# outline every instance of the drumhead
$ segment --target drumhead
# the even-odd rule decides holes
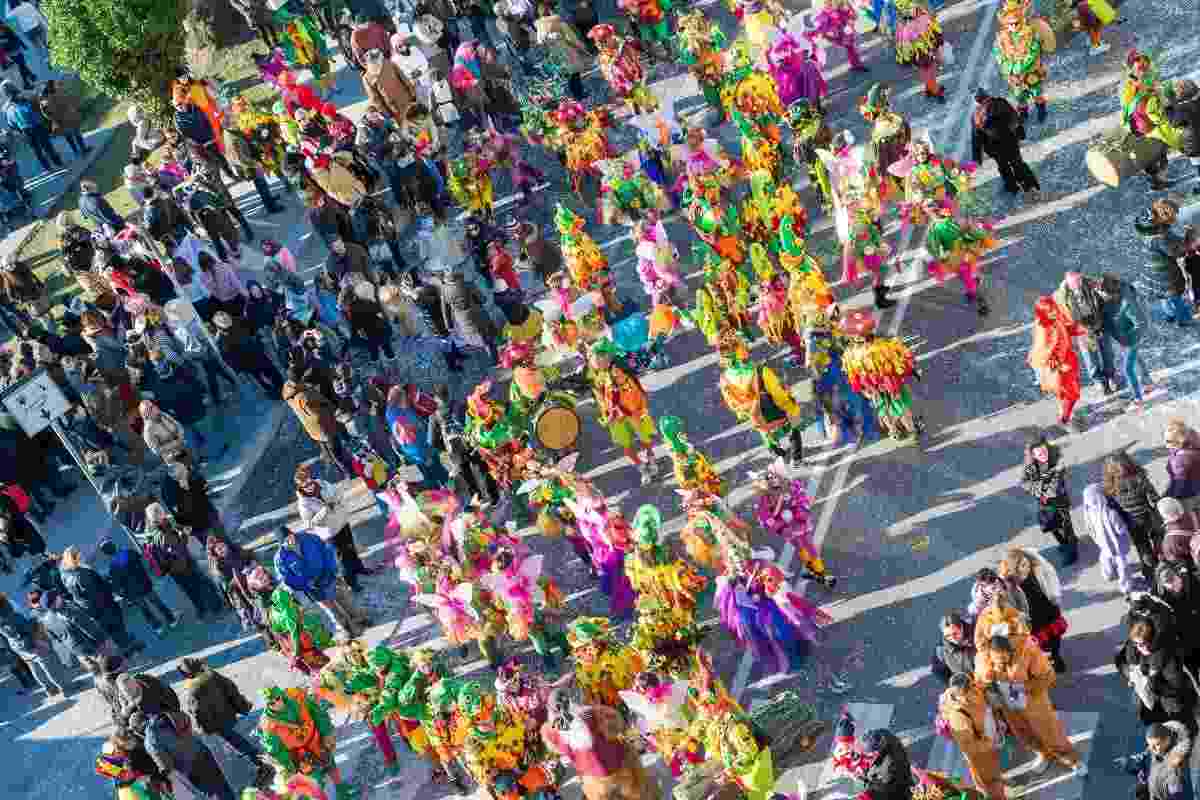
[[[543,408],[537,415],[534,422],[534,432],[539,444],[550,450],[559,451],[573,448],[578,440],[581,429],[581,422],[579,416],[573,409],[559,405],[553,405]]]

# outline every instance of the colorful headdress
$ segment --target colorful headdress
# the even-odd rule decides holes
[[[434,683],[428,694],[428,702],[431,709],[437,713],[446,713],[452,711],[457,703],[462,689],[462,681],[451,678],[443,678]]]
[[[600,24],[592,27],[586,36],[599,45],[615,38],[616,33],[614,27],[609,24]]]
[[[575,619],[569,626],[567,632],[568,643],[572,649],[599,643],[606,644],[612,641],[612,632],[609,620],[603,617],[581,617]]]
[[[858,101],[858,109],[861,115],[868,121],[872,121],[882,114],[890,110],[891,89],[884,83],[875,83],[870,87],[865,95]]]
[[[997,15],[1001,24],[1021,23],[1028,20],[1031,8],[1030,0],[1006,0],[1006,1]]]
[[[637,511],[632,524],[638,546],[649,548],[658,546],[660,542],[660,533],[662,525],[662,515],[654,505],[644,504]]]

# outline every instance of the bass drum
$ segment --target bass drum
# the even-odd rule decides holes
[[[534,438],[543,448],[555,452],[560,452],[575,449],[582,427],[580,417],[571,405],[559,400],[551,400],[538,411],[533,420],[532,430]]]

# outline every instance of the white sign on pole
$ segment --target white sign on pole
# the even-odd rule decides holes
[[[71,405],[61,389],[43,369],[35,373],[25,380],[0,395],[0,401],[7,412],[13,416],[27,436],[32,437],[50,427],[52,423],[70,410]]]

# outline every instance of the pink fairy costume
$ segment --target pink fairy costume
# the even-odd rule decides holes
[[[798,100],[805,99],[819,109],[822,101],[828,94],[828,87],[822,72],[821,56],[815,47],[806,49],[800,39],[789,33],[783,33],[776,39],[767,52],[767,60],[770,73],[776,84],[780,100],[785,107],[789,107]]]
[[[804,577],[816,580],[831,588],[836,582],[835,578],[826,574],[825,566],[812,539],[811,499],[807,493],[805,481],[789,476],[789,470],[782,461],[776,461],[761,473],[752,473],[755,488],[759,493],[754,506],[755,519],[760,527],[769,533],[780,537],[792,546],[798,559],[808,573]]]
[[[458,647],[479,638],[482,620],[475,606],[476,587],[470,582],[455,583],[448,577],[444,576],[439,580],[436,592],[414,595],[413,601],[432,610],[441,624],[444,634],[448,640]]]
[[[805,38],[816,48],[816,40],[820,39],[828,44],[843,48],[846,52],[848,61],[852,70],[864,72],[867,68],[861,60],[858,48],[856,25],[857,13],[848,0],[828,0],[823,8],[813,16],[805,17],[806,23]]]
[[[577,529],[590,546],[593,565],[599,576],[601,590],[610,597],[610,614],[614,619],[625,618],[633,612],[635,594],[624,567],[626,553],[632,546],[629,525],[621,513],[610,509],[606,499],[589,485],[582,484],[576,487],[575,497],[566,502],[575,516]]]
[[[841,282],[853,285],[869,274],[877,288],[882,284],[890,248],[883,239],[883,232],[879,217],[881,212],[876,181],[865,166],[862,146],[855,146],[849,132],[844,132],[835,141],[832,151],[817,151],[829,172],[836,230],[843,247],[843,267]]]
[[[661,222],[656,219],[653,223],[647,222],[641,226],[641,235],[636,245],[635,252],[638,258],[638,274],[644,289],[650,297],[653,306],[658,306],[666,300],[674,304],[673,292],[682,282],[678,269],[678,252],[668,239],[665,228]]]
[[[738,542],[729,547],[727,555],[727,571],[717,579],[717,589],[714,601],[722,622],[743,648],[751,649],[757,660],[773,673],[785,673],[799,669],[806,660],[812,645],[819,638],[819,629],[833,621],[830,617],[790,590],[784,573],[774,563],[754,557],[747,544]],[[768,549],[763,555],[773,555]]]
[[[754,307],[756,314],[756,324],[763,330],[767,330],[769,326],[773,328],[780,319],[791,319],[791,305],[789,299],[789,284],[782,275],[777,273],[766,281],[759,284],[759,298]],[[792,351],[789,357],[803,364],[805,349],[804,338],[790,325],[780,332],[780,338]],[[774,339],[770,339],[774,343],[778,342]]]

